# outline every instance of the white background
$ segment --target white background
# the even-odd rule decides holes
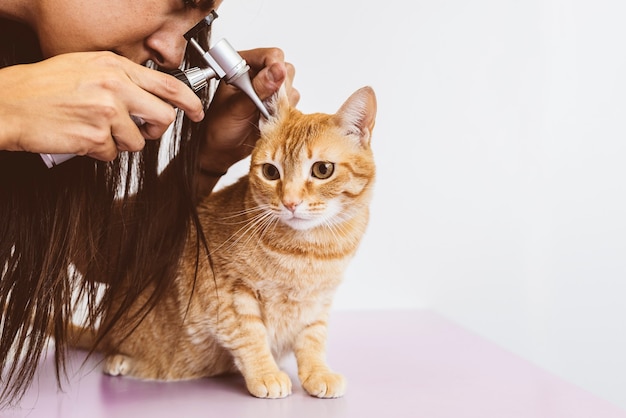
[[[215,37],[225,37],[238,49],[278,45],[297,69],[296,85],[302,96],[299,108],[305,112],[334,112],[349,95],[361,86],[372,85],[378,96],[379,110],[373,142],[379,172],[369,231],[336,299],[335,309],[433,309],[469,329],[626,409],[626,141],[626,23],[626,2],[619,0],[568,1],[564,0],[456,0],[406,1],[336,0],[306,1],[282,0],[225,0],[215,25]]]

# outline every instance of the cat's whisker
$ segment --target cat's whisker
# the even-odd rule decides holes
[[[258,210],[259,213],[251,217],[245,217],[241,222],[225,223],[220,224],[227,225],[229,224],[246,223],[242,226],[216,248],[212,249],[212,251],[218,251],[230,242],[228,249],[232,249],[246,234],[254,224],[259,222],[263,220],[263,218],[267,216],[266,212],[262,210]],[[246,212],[245,210],[241,212]],[[253,211],[252,209],[249,211]]]
[[[273,233],[280,221],[278,217],[274,216],[269,216],[266,220],[265,224],[259,235],[258,242],[259,244],[264,236],[267,233],[271,227]]]
[[[334,218],[328,220],[323,224],[326,226],[337,242],[340,242],[344,240],[346,236],[350,235],[351,228],[345,222],[352,218],[348,216],[342,214],[334,217]]]
[[[260,213],[257,215],[247,219],[245,223],[236,231],[233,233],[229,239],[231,239],[236,236],[238,240],[242,237],[246,236],[249,232],[254,230],[257,225],[265,219],[268,215],[265,213]]]
[[[332,236],[336,242],[340,242],[341,240],[341,235],[340,226],[332,222],[326,222],[325,224],[327,227]]]
[[[243,242],[244,245],[249,245],[250,241],[256,237],[258,246],[262,241],[262,237],[266,228],[264,227],[273,220],[270,218],[266,218],[261,222],[255,225],[253,230],[248,234],[244,237],[247,238]],[[243,240],[244,235],[239,238]]]
[[[256,235],[257,239],[257,245],[261,245],[260,244],[264,235],[267,231],[268,227],[277,220],[277,219],[268,212],[268,215],[257,224],[251,234],[249,234],[246,243],[247,245]]]
[[[249,219],[248,222],[232,234],[224,244],[229,241],[231,241],[231,248],[242,240],[247,234],[248,238],[254,235],[258,229],[268,217],[272,217],[271,212],[264,211]],[[246,241],[247,244],[249,241]]]
[[[246,208],[238,211],[232,212],[225,214],[223,214],[227,216],[222,216],[222,219],[230,219],[246,215],[253,213],[256,213],[265,211],[268,206],[269,205],[260,205],[255,207],[250,208]]]
[[[244,223],[249,221],[249,218],[245,215],[256,214],[252,216],[262,215],[265,211],[266,212],[269,205],[263,205],[252,208],[245,209],[237,212],[233,212],[228,216],[221,216],[220,221],[238,218],[242,218],[242,221],[232,222],[219,222],[220,224],[229,225],[240,223]]]

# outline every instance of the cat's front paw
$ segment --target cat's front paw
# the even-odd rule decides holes
[[[113,376],[122,376],[127,375],[130,371],[130,364],[131,360],[126,356],[118,354],[114,355],[110,355],[106,357],[103,368],[104,373]]]
[[[325,373],[314,373],[302,378],[302,387],[311,395],[320,398],[337,398],[343,396],[346,390],[346,379],[341,375],[336,373],[329,372]]]
[[[282,398],[291,394],[292,388],[291,380],[287,374],[281,371],[276,372],[250,378],[246,378],[246,384],[249,392],[254,396],[260,398]]]

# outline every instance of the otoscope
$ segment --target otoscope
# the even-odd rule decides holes
[[[194,47],[208,66],[207,68],[194,67],[184,70],[169,71],[169,73],[187,85],[195,92],[199,91],[208,85],[208,81],[214,78],[219,80],[223,79],[227,83],[235,86],[245,93],[255,104],[265,118],[269,118],[269,113],[253,88],[248,70],[251,69],[247,63],[228,42],[226,39],[221,39],[206,52],[194,38],[202,30],[210,27],[212,23],[218,16],[214,10],[211,13],[203,19],[184,35],[185,39]],[[41,153],[41,157],[46,165],[51,168],[73,158],[76,154],[47,154]],[[131,115],[137,126],[145,123],[141,118]]]

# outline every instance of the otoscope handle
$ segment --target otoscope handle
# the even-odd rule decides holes
[[[74,157],[74,154],[53,154],[41,153],[40,155],[42,159],[48,168],[51,168],[64,162]]]
[[[58,154],[40,153],[41,158],[47,167],[50,168],[54,167],[76,156],[76,154]],[[135,124],[139,127],[146,123],[141,117],[133,115],[129,115]]]
[[[216,74],[214,70],[210,68],[202,68],[195,67],[185,70],[171,70],[166,72],[168,73],[184,83],[195,92],[200,91],[208,85],[208,80],[216,77]]]

